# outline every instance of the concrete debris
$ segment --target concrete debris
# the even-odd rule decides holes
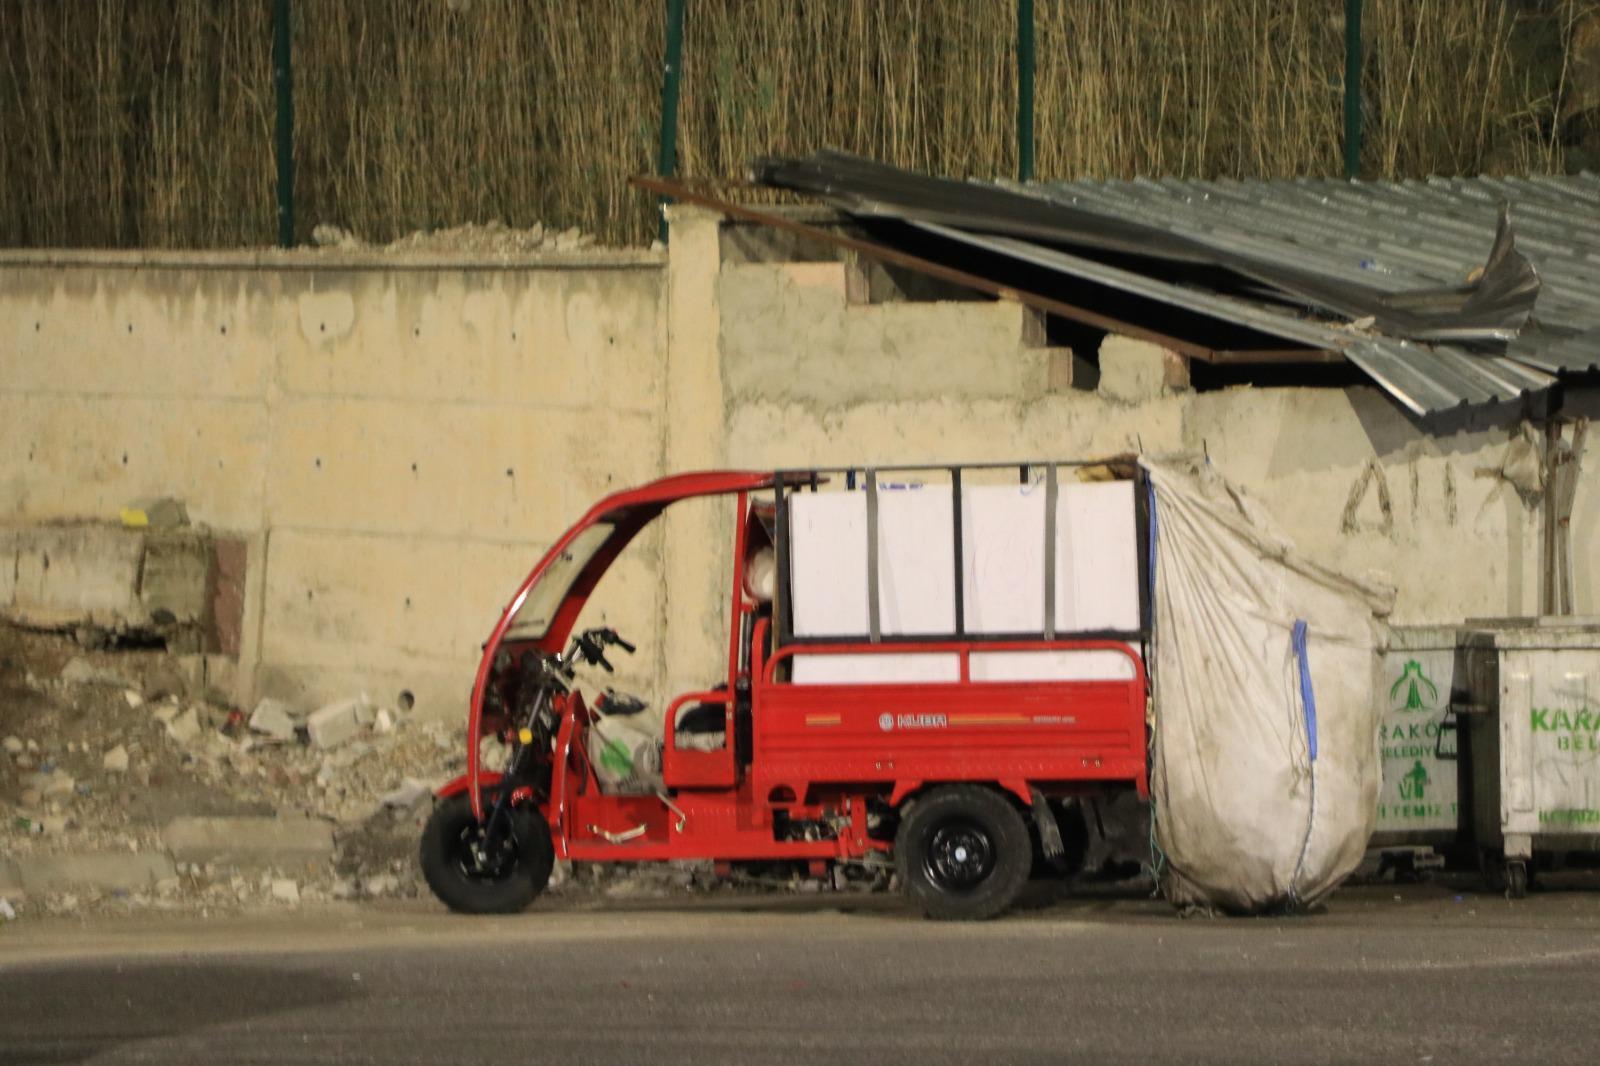
[[[17,919],[17,913],[12,904],[6,899],[0,896],[0,920],[7,921],[13,921]]]
[[[301,898],[300,888],[297,882],[291,879],[273,879],[271,883],[270,890],[272,898],[276,901],[294,905],[299,903]]]
[[[184,502],[170,497],[147,497],[136,500],[120,510],[120,520],[126,528],[169,529],[188,525],[189,520]]]
[[[1517,437],[1507,446],[1500,472],[1501,476],[1525,496],[1537,497],[1544,489],[1544,470],[1538,442],[1530,434]]]
[[[264,697],[258,704],[248,720],[249,728],[253,731],[278,740],[291,741],[296,737],[296,727],[295,718],[289,705],[281,701]]]
[[[366,696],[362,695],[329,704],[312,713],[307,719],[306,724],[310,741],[313,747],[324,749],[334,748],[354,738],[362,730],[361,717],[369,703]]]
[[[32,631],[0,624],[0,682],[6,685],[0,732],[0,897],[29,901],[30,914],[125,913],[142,909],[218,910],[273,904],[271,879],[293,879],[301,902],[383,896],[413,898],[424,892],[415,852],[434,786],[460,774],[466,760],[460,726],[378,707],[365,697],[329,705],[342,736],[319,733],[328,747],[311,747],[287,738],[249,729],[234,737],[219,731],[229,713],[189,690],[191,660],[154,650],[82,651],[70,633]],[[73,658],[120,674],[118,685],[56,683],[61,665]],[[270,705],[256,726],[272,718]]]
[[[16,857],[15,861],[23,887],[30,897],[75,888],[86,888],[107,891],[143,889],[150,888],[162,879],[177,876],[172,862],[164,856],[152,853],[132,853],[125,851],[102,851],[60,855],[40,854]]]
[[[74,657],[65,664],[60,674],[61,680],[68,684],[102,685],[122,687],[126,685],[126,679],[117,673],[95,667],[88,659],[81,657]]]
[[[76,781],[72,775],[62,770],[53,769],[48,771],[43,770],[25,776],[22,780],[25,790],[36,792],[44,801],[58,801],[71,799],[75,793]]]
[[[403,780],[401,785],[383,795],[380,799],[381,806],[395,808],[408,808],[431,796],[433,790],[425,783],[413,778],[408,777]]]
[[[191,707],[177,714],[165,723],[168,736],[177,743],[186,745],[193,742],[200,734],[201,727],[196,710]]]
[[[595,238],[574,227],[556,233],[537,222],[525,229],[510,228],[497,219],[482,224],[470,223],[448,228],[415,232],[376,249],[349,230],[333,224],[321,223],[313,228],[312,238],[315,245],[326,250],[349,252],[375,250],[393,254],[418,253],[487,253],[503,255],[523,255],[544,252],[568,252],[586,249],[595,246]]]
[[[323,862],[334,856],[335,844],[332,826],[318,820],[265,817],[180,817],[172,820],[161,832],[161,841],[177,862],[212,863],[247,868],[287,867],[298,864]]]

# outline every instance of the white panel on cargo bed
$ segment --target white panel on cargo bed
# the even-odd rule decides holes
[[[1138,572],[1139,552],[1132,481],[1061,483],[1057,501],[1056,628],[1059,633],[1100,630],[1135,631],[1140,623]]]
[[[1064,650],[1060,649],[1039,649],[984,652],[974,651],[969,658],[969,676],[972,681],[1128,681],[1137,676],[1133,660],[1120,652],[1104,649]]]
[[[872,654],[796,654],[793,659],[792,681],[796,684],[874,684],[959,682],[960,670],[959,654],[952,652],[911,652]]]
[[[855,492],[830,492],[826,493],[797,493],[789,498],[791,533],[793,624],[795,634],[802,636],[864,635],[869,629],[867,581],[865,493]]]
[[[967,633],[1039,633],[1044,629],[1044,517],[1045,489],[1044,485],[1014,486],[980,485],[962,488],[962,505],[964,568],[964,620]]]
[[[953,633],[955,626],[954,533],[950,486],[938,484],[894,489],[879,487],[878,509],[880,629],[884,635]]]

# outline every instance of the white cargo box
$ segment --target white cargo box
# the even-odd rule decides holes
[[[1046,630],[1046,486],[977,485],[962,488],[963,626],[967,635],[1040,635]],[[1055,632],[1059,635],[1102,630],[1131,632],[1140,629],[1139,551],[1133,482],[1062,482],[1057,488],[1054,575]],[[955,538],[951,487],[941,484],[900,488],[881,483],[877,495],[879,630],[881,637],[955,635]],[[860,639],[870,632],[867,494],[862,491],[799,493],[789,497],[793,630],[798,637]]]

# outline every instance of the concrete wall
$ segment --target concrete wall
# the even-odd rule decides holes
[[[10,255],[0,266],[0,522],[26,523],[65,517],[107,517],[136,496],[167,494],[185,499],[193,522],[246,535],[250,546],[244,644],[245,685],[310,702],[365,689],[382,701],[409,689],[426,710],[459,711],[478,647],[516,582],[567,523],[603,492],[652,478],[662,469],[663,257],[642,253],[610,253],[503,263],[304,255]],[[657,538],[644,539],[594,607],[634,633],[654,628],[658,621]],[[635,672],[652,678],[661,664],[649,659]]]
[[[1099,389],[1077,390],[1046,371],[1054,353],[1016,304],[978,302],[874,304],[850,300],[849,262],[793,262],[781,251],[765,263],[752,232],[682,208],[674,217],[673,271],[717,276],[718,338],[696,342],[719,367],[723,405],[699,412],[702,432],[722,442],[714,461],[734,468],[1092,456],[1124,452],[1208,454],[1221,471],[1254,494],[1303,551],[1332,566],[1385,579],[1398,587],[1395,622],[1422,623],[1538,612],[1541,565],[1539,508],[1496,474],[1518,425],[1514,415],[1481,418],[1442,434],[1423,430],[1376,388],[1242,388],[1196,393],[1183,386],[1171,357],[1140,342],[1112,336],[1102,347]],[[700,619],[696,659],[680,651],[679,672],[704,677],[716,669],[726,622],[722,584],[685,588],[686,575],[723,566],[709,547],[669,579],[669,601],[697,604],[686,617]],[[1575,608],[1580,613],[1600,612],[1600,539],[1585,535],[1600,517],[1600,483],[1591,466],[1581,482],[1574,518]],[[727,534],[705,521],[687,543],[721,546]],[[711,229],[721,230],[721,261],[708,261]],[[1575,393],[1568,407],[1595,407],[1591,394]],[[680,235],[696,232],[692,266]]]
[[[799,249],[694,209],[674,208],[671,255],[615,254],[505,263],[263,256],[0,255],[0,523],[115,514],[133,496],[181,495],[195,521],[244,535],[251,545],[241,685],[311,701],[365,688],[382,700],[407,687],[426,709],[458,713],[479,645],[513,585],[553,537],[601,493],[672,470],[1202,452],[1258,498],[1303,550],[1338,568],[1384,576],[1400,588],[1395,620],[1422,623],[1537,611],[1542,560],[1537,507],[1497,474],[1517,422],[1489,417],[1442,434],[1423,431],[1375,388],[1188,390],[1181,364],[1145,345],[1114,338],[1102,348],[1099,389],[1072,388],[1070,353],[1047,347],[1038,321],[1015,304],[972,299],[875,302],[860,265]],[[686,505],[633,548],[601,589],[590,614],[640,638],[641,653],[618,683],[661,696],[714,682],[723,668],[731,504]],[[1577,611],[1600,613],[1600,540],[1586,535],[1600,515],[1594,475],[1583,477],[1573,521]],[[1568,407],[1600,408],[1594,394],[1573,393]]]

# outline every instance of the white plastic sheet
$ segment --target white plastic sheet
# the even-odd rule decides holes
[[[1267,517],[1204,463],[1146,465],[1155,496],[1153,793],[1156,841],[1164,856],[1163,889],[1173,902],[1246,913],[1314,905],[1358,865],[1374,827],[1381,774],[1376,700],[1380,617],[1392,606],[1394,590],[1357,581],[1299,557]],[[1293,632],[1297,620],[1306,623],[1305,651],[1316,721],[1308,713]]]

